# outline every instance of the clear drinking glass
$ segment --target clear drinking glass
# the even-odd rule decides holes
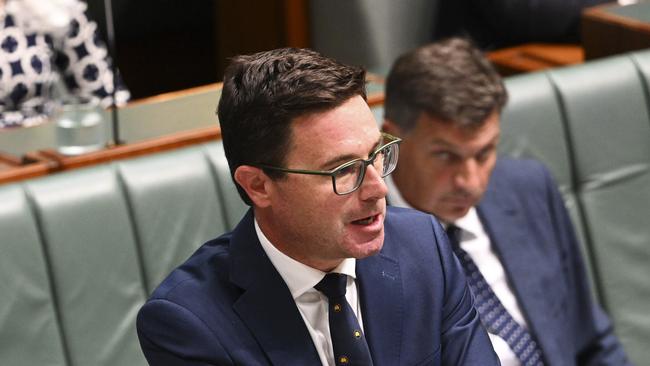
[[[66,155],[77,155],[99,150],[106,147],[108,137],[107,126],[104,116],[100,107],[94,104],[68,104],[62,106],[56,120],[57,149],[59,153]]]

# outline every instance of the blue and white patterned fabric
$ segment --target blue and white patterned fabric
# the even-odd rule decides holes
[[[89,19],[85,14],[86,4],[77,0],[7,0],[4,6],[0,5],[0,128],[21,127],[37,125],[48,120],[48,116],[56,112],[61,103],[59,90],[64,89],[79,102],[97,104],[107,108],[113,101],[114,77],[106,48],[98,37],[97,24]],[[121,105],[129,99],[129,93],[118,79],[118,89],[115,94],[116,104]]]

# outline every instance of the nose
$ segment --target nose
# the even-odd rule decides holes
[[[454,177],[454,184],[458,187],[467,190],[473,191],[480,186],[479,166],[475,159],[465,159],[459,166]]]
[[[365,201],[378,200],[384,198],[387,194],[387,187],[383,179],[380,174],[377,170],[374,165],[371,164],[367,166],[365,174],[364,179],[359,188],[359,195],[361,199]]]

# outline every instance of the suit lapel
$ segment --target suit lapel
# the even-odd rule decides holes
[[[359,284],[364,330],[375,366],[399,364],[399,352],[401,345],[401,336],[403,308],[403,297],[400,273],[398,263],[383,251],[379,254],[357,261],[357,273]],[[386,232],[384,247],[390,246],[390,233]]]
[[[554,270],[545,265],[544,256],[538,243],[539,238],[528,230],[530,226],[516,197],[511,194],[508,187],[498,187],[499,181],[495,174],[490,182],[490,186],[478,208],[478,213],[493,246],[507,275],[509,284],[515,295],[529,327],[543,351],[547,361],[551,361],[556,352],[555,341],[544,336],[546,330],[549,326],[549,304],[548,283],[545,283],[545,278],[553,277],[553,273],[547,273]]]
[[[266,255],[259,242],[254,227],[252,209],[247,214],[234,231],[231,244],[231,281],[245,291],[233,306],[235,311],[250,330],[270,360],[272,365],[313,365],[320,364],[320,360],[310,335],[287,286]]]
[[[532,296],[538,296],[539,284],[536,280],[537,276],[531,276],[530,273],[536,271],[535,263],[531,263],[529,249],[529,238],[525,231],[521,229],[524,225],[516,210],[506,209],[490,204],[484,200],[478,209],[481,220],[490,238],[492,245],[500,260],[508,276],[508,281],[514,292],[526,315],[532,315],[530,305],[526,300]]]

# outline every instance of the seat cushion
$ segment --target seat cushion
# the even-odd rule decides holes
[[[136,232],[142,253],[147,291],[151,292],[173,268],[179,265],[186,259],[203,243],[226,232],[226,226],[222,204],[215,178],[207,158],[200,147],[192,147],[118,163],[118,171],[123,182],[131,208]]]
[[[66,365],[62,341],[50,285],[47,266],[37,225],[26,197],[20,185],[8,185],[0,187],[0,343],[0,365]]]
[[[615,321],[616,329],[633,360],[647,360],[647,341],[650,337],[650,319],[647,315],[650,296],[649,266],[650,260],[650,228],[648,216],[650,212],[650,117],[648,113],[648,102],[647,87],[637,66],[628,55],[593,62],[579,67],[556,70],[550,73],[560,95],[568,123],[568,133],[574,153],[577,170],[579,199],[583,206],[592,245],[591,252],[604,304]]]
[[[61,327],[72,364],[105,366],[114,365],[147,365],[139,348],[135,328],[135,317],[146,295],[140,270],[140,255],[136,245],[132,224],[121,186],[112,167],[105,165],[98,167],[60,174],[27,183],[26,187],[33,200],[51,265],[52,281],[61,315]]]

